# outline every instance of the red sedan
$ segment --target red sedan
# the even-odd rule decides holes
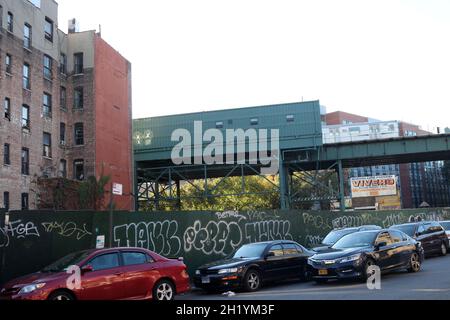
[[[186,270],[186,266],[182,261],[165,258],[149,250],[137,248],[115,248],[113,249],[89,250],[70,254],[36,273],[13,280],[6,284],[0,291],[0,299],[27,300],[110,300],[133,299],[140,300],[173,300],[175,295],[186,292],[190,289],[189,275]]]

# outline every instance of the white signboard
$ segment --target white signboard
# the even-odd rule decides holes
[[[123,186],[122,184],[114,183],[113,186],[113,193],[114,195],[118,195],[122,196],[123,194]]]
[[[376,176],[374,177],[360,177],[352,178],[351,181],[352,198],[371,197],[388,196],[397,194],[397,176]]]
[[[103,249],[105,246],[105,236],[103,235],[99,235],[101,236],[97,236],[96,243],[96,249]]]

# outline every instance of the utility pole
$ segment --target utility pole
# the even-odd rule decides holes
[[[112,248],[113,240],[112,242],[113,232],[113,183],[111,182],[110,194],[109,213],[109,248]]]

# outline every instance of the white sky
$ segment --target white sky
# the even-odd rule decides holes
[[[179,113],[271,104],[319,99],[328,111],[342,110],[384,120],[402,120],[422,125],[424,129],[450,126],[450,0],[291,0],[268,1],[264,0],[126,0],[57,0],[60,8],[60,28],[67,31],[67,19],[75,17],[79,21],[81,30],[96,29],[101,24],[103,38],[124,55],[133,64],[133,117],[137,118]]]

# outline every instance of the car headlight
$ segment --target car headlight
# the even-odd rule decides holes
[[[361,258],[361,254],[355,254],[357,255],[353,255],[348,257],[343,258],[338,262],[341,263],[345,263],[350,262],[357,261]]]
[[[45,283],[38,283],[40,284],[35,284],[29,285],[22,287],[22,288],[19,292],[19,294],[25,294],[33,292],[44,287],[45,285]]]
[[[200,270],[196,270],[195,273],[196,275],[200,275],[201,274]]]
[[[238,272],[238,268],[228,268],[226,269],[222,269],[218,271],[218,274],[225,274],[232,273],[236,273]]]

